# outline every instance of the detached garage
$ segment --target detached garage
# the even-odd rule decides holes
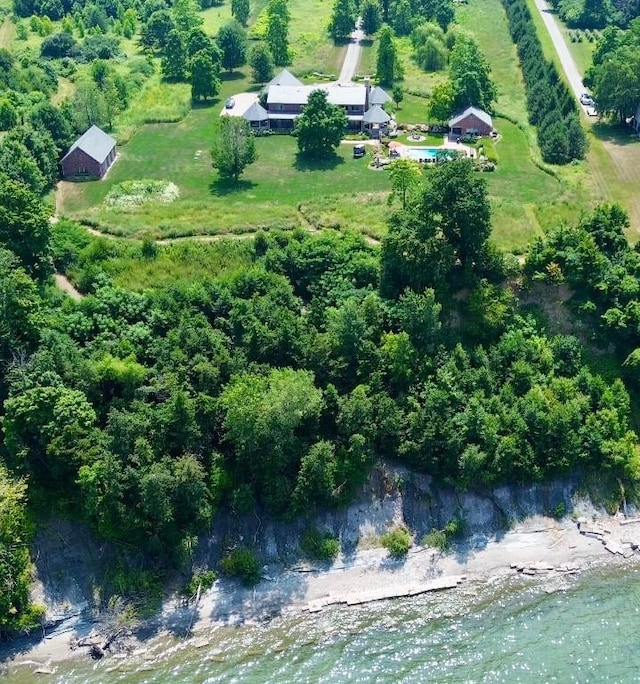
[[[61,161],[62,175],[64,179],[80,179],[95,178],[102,179],[116,158],[116,140],[107,134],[94,124],[71,146],[68,152]]]
[[[472,134],[483,136],[490,135],[493,130],[492,119],[488,113],[478,108],[471,106],[453,117],[449,122],[449,126],[452,133],[457,135]]]

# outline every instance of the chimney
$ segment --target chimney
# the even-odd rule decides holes
[[[365,93],[365,100],[364,111],[366,112],[369,108],[369,103],[371,87],[371,80],[369,76],[364,77]]]

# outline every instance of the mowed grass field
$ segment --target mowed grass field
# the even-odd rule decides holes
[[[190,235],[252,232],[260,228],[293,228],[303,221],[298,212],[298,203],[320,197],[331,198],[336,204],[357,202],[357,193],[388,191],[390,182],[386,174],[368,169],[367,161],[352,159],[351,146],[342,145],[334,159],[319,163],[300,162],[295,137],[275,136],[257,139],[258,161],[247,168],[238,185],[220,179],[212,167],[209,151],[221,105],[195,109],[179,123],[142,126],[128,143],[119,149],[120,157],[103,181],[80,184],[63,184],[58,208],[61,213],[90,222],[101,230],[117,235],[136,237],[150,235],[156,238]],[[155,179],[174,182],[180,190],[180,198],[170,204],[155,203],[127,209],[109,207],[103,202],[110,189],[120,181],[137,179]]]
[[[573,179],[573,184],[582,199],[582,210],[587,211],[599,202],[617,202],[629,213],[631,224],[626,236],[634,243],[640,239],[640,197],[637,190],[640,179],[640,142],[630,129],[601,122],[597,118],[582,115],[582,122],[587,130],[590,143],[588,154],[583,166],[584,172]],[[528,0],[528,6],[534,20],[546,57],[555,63],[563,78],[564,76],[559,59],[533,0]],[[585,62],[574,54],[579,71]],[[568,43],[571,51],[572,43]],[[569,169],[562,172],[569,173]]]
[[[247,169],[238,186],[219,180],[208,155],[215,123],[226,96],[259,88],[250,82],[245,68],[225,76],[216,102],[191,110],[188,84],[164,84],[157,75],[149,80],[129,111],[118,120],[116,137],[129,143],[120,147],[120,158],[103,183],[64,184],[58,198],[59,211],[116,235],[140,238],[146,235],[158,238],[252,233],[261,228],[354,228],[377,240],[385,234],[388,211],[386,200],[390,186],[387,172],[368,170],[366,160],[352,160],[350,147],[343,145],[334,161],[316,166],[298,162],[294,137],[276,136],[257,140],[259,161]],[[493,211],[494,239],[504,249],[520,254],[535,235],[560,222],[573,222],[598,200],[628,196],[626,187],[612,195],[605,177],[612,163],[595,134],[591,155],[604,155],[595,170],[590,162],[548,172],[540,164],[534,129],[527,123],[525,94],[517,58],[500,0],[472,0],[456,9],[459,25],[474,34],[490,64],[499,95],[496,110],[507,118],[497,118],[495,123],[502,136],[496,146],[498,170],[486,175]],[[325,29],[331,8],[320,1],[313,23],[308,21],[309,9],[301,0],[291,0],[292,36],[296,36],[293,70],[300,74],[314,62],[323,73],[339,72],[341,49],[328,39]],[[110,188],[121,181],[149,178],[170,181],[179,186],[180,198],[171,204],[154,204],[128,209],[109,207],[103,202]],[[404,50],[406,86],[426,93],[443,75],[424,75]],[[426,123],[426,99],[406,94],[397,114],[399,122]],[[205,12],[205,25],[213,32],[229,11],[225,6]],[[376,41],[365,47],[359,69],[363,73],[375,64]],[[252,23],[262,8],[262,2],[252,7]],[[626,144],[624,152],[632,158],[635,150]],[[152,121],[166,122],[153,125],[140,125]]]

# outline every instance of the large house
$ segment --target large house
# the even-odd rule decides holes
[[[75,178],[102,178],[116,159],[116,140],[107,134],[94,124],[79,138],[74,142],[65,156],[61,161],[62,177],[66,179]]]
[[[263,102],[264,106],[254,104],[242,115],[256,130],[267,129],[288,130],[294,127],[296,118],[300,115],[312,92],[319,89],[326,92],[328,102],[343,108],[347,117],[349,130],[366,132],[375,137],[386,132],[391,117],[383,110],[383,105],[391,101],[391,97],[380,87],[372,87],[369,79],[365,79],[364,84],[345,85],[336,83],[305,85],[285,69],[265,86]]]
[[[469,133],[484,136],[490,135],[493,130],[492,117],[484,110],[471,106],[463,111],[455,115],[450,119],[449,124],[450,129],[453,134],[462,135]]]

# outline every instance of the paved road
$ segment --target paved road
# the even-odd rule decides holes
[[[578,99],[581,93],[585,92],[585,88],[582,82],[582,78],[568,49],[562,34],[555,20],[554,15],[544,0],[535,0],[535,5],[540,12],[544,22],[552,41],[572,90]]]
[[[346,54],[337,83],[346,84],[352,83],[353,76],[356,72],[361,52],[361,46],[360,41],[364,39],[365,33],[360,29],[361,21],[360,18],[356,24],[357,28],[351,33],[351,40],[347,48]]]

